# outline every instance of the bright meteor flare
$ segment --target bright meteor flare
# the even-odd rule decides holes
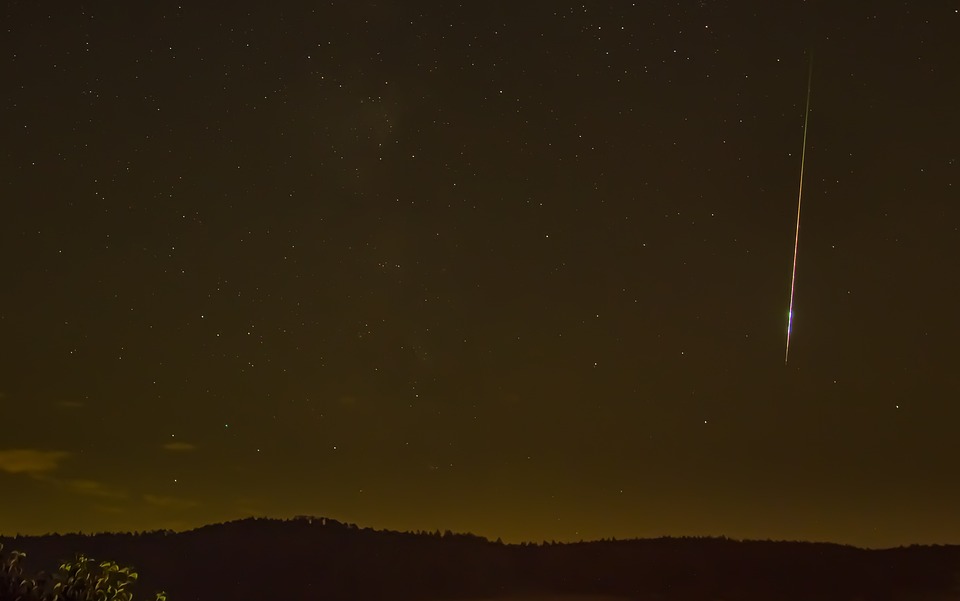
[[[810,108],[810,104],[812,77],[812,69],[813,65],[811,56],[808,77],[808,83],[804,121],[798,198],[795,241],[792,270],[788,314],[788,319],[786,339],[785,366],[788,362],[792,327],[794,294],[795,290],[797,257],[799,240],[800,217],[800,213],[802,201],[803,183],[808,122]]]

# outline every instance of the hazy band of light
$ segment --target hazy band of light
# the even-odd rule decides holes
[[[802,204],[803,181],[807,135],[807,130],[810,107],[813,62],[811,55],[808,77],[808,83],[804,121],[800,171],[799,190],[798,196],[795,240],[792,269],[788,314],[785,355],[785,366],[788,361],[792,327],[794,292],[795,294],[796,271],[799,237],[801,204]]]

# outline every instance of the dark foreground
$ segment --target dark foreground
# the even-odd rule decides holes
[[[693,538],[589,542],[571,544],[507,545],[470,535],[376,531],[320,518],[283,521],[254,519],[208,526],[183,533],[164,532],[0,538],[6,549],[26,551],[26,570],[52,569],[77,552],[135,567],[140,574],[135,598],[152,598],[152,591],[165,590],[170,601],[237,601],[337,599],[343,601],[387,600],[391,601],[489,599],[544,601],[561,598],[571,601],[661,600],[750,601],[798,600],[929,601],[960,598],[960,546],[918,546],[885,550],[867,550],[832,544]]]

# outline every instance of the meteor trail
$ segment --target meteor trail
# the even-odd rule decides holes
[[[787,364],[789,356],[791,333],[792,329],[793,307],[796,277],[796,270],[799,238],[800,218],[800,213],[802,201],[803,183],[808,122],[809,117],[813,64],[811,55],[808,76],[808,83],[804,121],[798,198],[797,209],[795,242],[792,269],[789,302],[785,357],[785,365]]]

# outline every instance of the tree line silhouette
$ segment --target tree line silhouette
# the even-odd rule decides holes
[[[0,543],[27,553],[37,566],[57,565],[80,552],[138,567],[141,588],[166,591],[171,601],[335,599],[346,601],[389,599],[401,601],[474,599],[542,595],[601,595],[641,600],[773,600],[874,601],[959,599],[960,546],[915,546],[875,551],[827,543],[740,541],[723,538],[678,538],[611,540],[575,543],[506,544],[471,534],[379,531],[325,518],[302,516],[289,520],[251,518],[175,533],[171,531],[0,537]]]

